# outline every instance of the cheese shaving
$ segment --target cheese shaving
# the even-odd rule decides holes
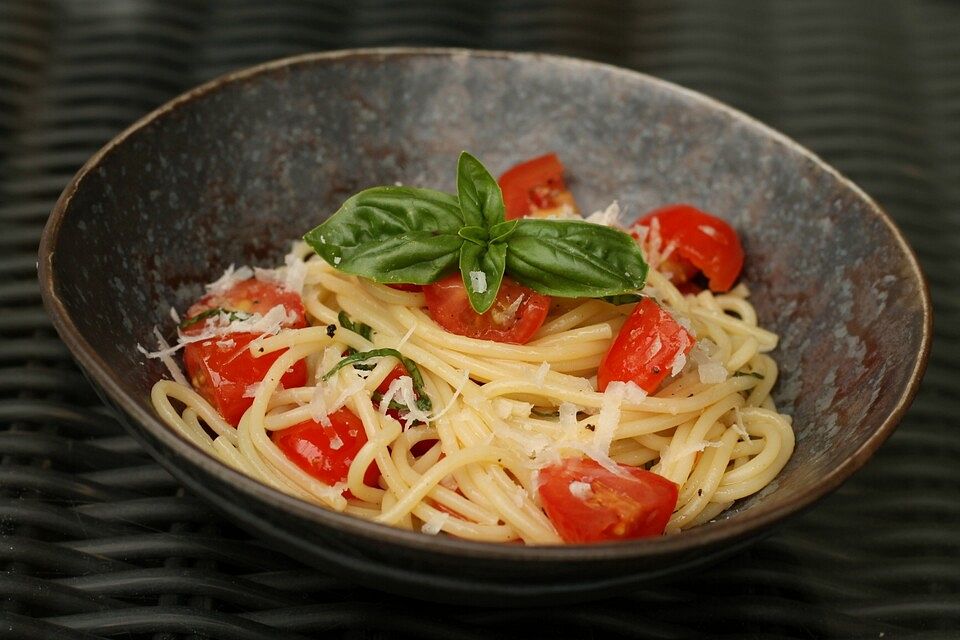
[[[431,535],[436,535],[440,532],[447,521],[450,517],[449,513],[440,512],[436,512],[436,515],[431,516],[428,521],[424,522],[421,528],[421,532]]]
[[[191,386],[177,364],[171,356],[181,345],[171,347],[155,325],[153,332],[159,347],[157,351],[150,352],[140,345],[136,345],[137,350],[149,359],[159,359],[161,363],[165,365],[173,380],[185,386]]]
[[[243,281],[254,277],[254,273],[252,269],[246,266],[235,269],[235,265],[231,264],[217,280],[205,286],[207,293],[214,295],[223,295],[237,284]]]
[[[618,381],[614,381],[609,384],[604,392],[594,434],[593,443],[598,450],[605,455],[609,455],[609,450],[620,420],[621,407],[626,393],[626,383]]]
[[[550,370],[550,366],[548,362],[543,362],[538,368],[535,374],[534,379],[537,385],[543,385]]]
[[[570,493],[575,497],[582,501],[590,499],[593,495],[592,487],[589,483],[580,481],[571,481],[568,487]]]
[[[472,290],[476,293],[485,293],[487,290],[487,283],[486,274],[481,271],[470,271],[469,274]]]
[[[329,413],[327,406],[325,392],[325,388],[323,384],[317,384],[314,389],[308,404],[308,409],[312,419],[325,427],[330,427],[332,424],[329,418]]]
[[[615,200],[603,210],[599,210],[589,215],[584,221],[600,225],[617,228],[622,227],[621,220],[622,213],[618,202]]]

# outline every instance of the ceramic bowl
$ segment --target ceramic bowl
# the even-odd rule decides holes
[[[888,216],[857,187],[794,142],[726,106],[666,82],[611,66],[554,56],[457,50],[393,49],[323,53],[282,60],[224,76],[178,97],[130,127],[90,159],[68,185],[53,210],[41,243],[39,269],[45,303],[62,338],[96,387],[153,456],[190,489],[246,528],[297,558],[366,585],[421,598],[469,603],[524,604],[596,597],[713,561],[734,552],[830,492],[857,470],[891,433],[917,389],[928,353],[931,317],[928,293],[914,254]],[[782,373],[774,394],[780,409],[793,416],[797,439],[794,457],[774,482],[704,526],[662,538],[585,546],[545,547],[477,543],[391,528],[332,512],[277,492],[210,458],[167,428],[151,409],[149,388],[165,371],[136,351],[137,344],[152,344],[153,326],[172,332],[169,307],[182,309],[230,264],[274,265],[295,239],[333,212],[347,196],[365,187],[396,182],[453,190],[455,158],[465,148],[481,158],[495,175],[516,161],[553,150],[562,158],[580,206],[590,212],[616,200],[633,215],[670,202],[690,202],[730,221],[741,233],[747,256],[744,275],[763,325],[782,336],[775,354]]]

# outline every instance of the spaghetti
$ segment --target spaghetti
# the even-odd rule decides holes
[[[600,394],[591,379],[633,306],[588,299],[550,316],[528,345],[510,345],[458,336],[441,329],[423,310],[423,294],[400,291],[339,272],[300,245],[287,265],[306,259],[302,299],[314,326],[268,334],[251,343],[250,350],[265,354],[285,350],[254,390],[252,404],[234,430],[201,395],[183,383],[163,379],[154,386],[151,399],[163,420],[191,442],[225,463],[281,491],[332,509],[395,526],[475,540],[548,544],[562,542],[538,500],[538,469],[569,456],[587,456],[605,465],[643,466],[679,485],[678,500],[666,532],[675,532],[713,519],[737,500],[761,490],[778,474],[792,453],[794,438],[789,416],[778,413],[770,394],[777,377],[777,365],[767,353],[775,347],[778,336],[761,328],[742,284],[726,294],[683,295],[663,274],[651,269],[646,290],[696,335],[697,345],[669,383],[649,397],[633,385],[613,385]],[[342,484],[324,484],[283,455],[270,434],[343,406],[358,416],[367,437]],[[319,380],[350,348],[360,353],[380,348],[396,349],[419,366],[426,394],[434,400],[432,410],[414,425],[390,416],[372,397],[397,362],[393,357],[381,357],[370,371],[346,365],[326,381]],[[278,386],[283,373],[299,360],[306,360],[310,385],[287,389]],[[332,336],[327,326],[338,324],[341,311],[373,328],[369,339],[340,326]],[[380,487],[364,484],[364,471],[374,463],[381,473]],[[436,441],[423,452],[416,444]]]

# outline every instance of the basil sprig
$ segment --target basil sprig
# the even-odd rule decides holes
[[[457,165],[457,196],[434,190],[405,187],[373,187],[351,197],[330,218],[303,237],[322,258],[341,271],[384,283],[430,284],[458,267],[473,310],[482,314],[491,308],[505,274],[539,293],[560,297],[604,297],[635,293],[643,287],[648,267],[634,239],[620,230],[581,221],[522,218],[505,222],[503,197],[497,182],[478,159],[463,151]]]

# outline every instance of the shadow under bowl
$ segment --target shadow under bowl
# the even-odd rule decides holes
[[[283,60],[224,76],[169,102],[111,141],[79,171],[57,202],[43,235],[39,266],[44,300],[58,331],[102,396],[152,455],[189,488],[251,531],[294,557],[366,585],[420,598],[476,604],[529,604],[596,597],[703,564],[734,552],[837,487],[866,461],[891,432],[915,394],[928,355],[931,317],[928,293],[915,257],[888,217],[860,190],[797,144],[715,101],[648,76],[600,64],[545,55],[427,49],[391,49],[324,53]],[[145,361],[136,344],[153,345],[153,327],[172,332],[169,307],[184,308],[230,264],[274,265],[295,239],[327,217],[349,195],[369,185],[401,183],[454,190],[454,160],[464,148],[481,158],[495,174],[519,160],[552,150],[564,160],[577,201],[589,212],[616,200],[633,215],[670,202],[690,202],[730,221],[741,234],[747,255],[744,277],[763,325],[782,337],[775,353],[782,374],[774,395],[780,409],[793,417],[798,442],[792,459],[772,484],[701,527],[663,538],[586,546],[544,547],[477,543],[395,529],[323,509],[275,491],[207,456],[163,425],[150,404],[150,387],[165,373],[158,361]]]

